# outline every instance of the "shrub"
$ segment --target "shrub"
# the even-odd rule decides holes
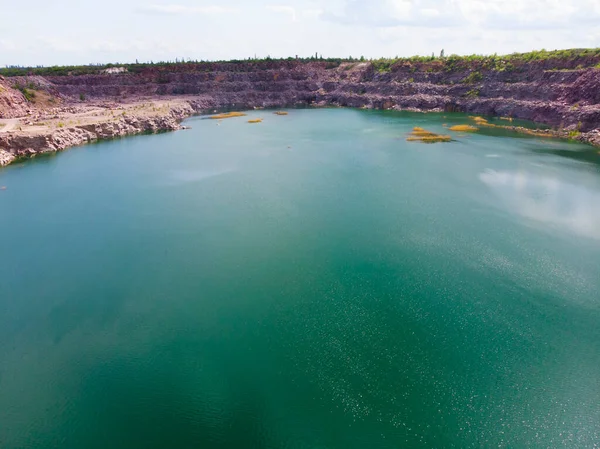
[[[483,81],[483,76],[480,71],[476,71],[471,73],[468,76],[463,79],[463,83],[466,84],[472,84]]]
[[[35,91],[35,87],[36,86],[31,83],[30,83],[26,86],[21,85],[17,83],[14,87],[22,93],[26,100],[30,102],[34,99],[36,95]]]

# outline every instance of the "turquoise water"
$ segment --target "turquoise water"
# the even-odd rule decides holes
[[[134,449],[139,448],[343,448],[594,447],[600,440],[600,156],[592,147],[532,138],[458,134],[454,143],[427,145],[404,141],[414,125],[442,132],[444,123],[465,123],[465,117],[333,109],[292,111],[283,118],[262,110],[249,113],[266,121],[252,126],[244,118],[221,121],[190,119],[188,131],[103,142],[0,169],[0,274],[0,448]]]

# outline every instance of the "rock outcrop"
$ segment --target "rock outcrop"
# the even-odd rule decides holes
[[[124,117],[116,123],[101,123],[76,126],[50,132],[44,136],[0,135],[0,162],[34,152],[54,151],[93,140],[143,132],[177,129],[181,120],[191,114],[219,109],[247,109],[257,107],[272,107],[325,105],[404,110],[464,112],[480,115],[493,115],[530,120],[554,127],[554,135],[573,137],[596,145],[600,144],[600,68],[600,55],[594,57],[569,59],[552,58],[534,61],[523,60],[514,64],[489,66],[489,62],[468,59],[424,61],[402,60],[385,67],[369,62],[333,64],[326,62],[283,61],[186,64],[159,66],[147,66],[134,72],[107,73],[37,77],[19,77],[18,81],[24,85],[32,82],[68,103],[86,104],[97,102],[119,104],[145,98],[160,99],[178,98],[186,100],[159,117]],[[23,115],[27,108],[23,96],[8,85],[7,80],[0,80],[5,92],[5,108],[0,101],[0,111],[5,117]]]
[[[27,101],[23,94],[18,90],[13,88],[13,82],[8,82],[10,81],[0,75],[0,118],[12,118],[25,116],[30,109]]]
[[[480,114],[508,116],[535,121],[556,127],[577,126],[583,132],[600,128],[600,68],[572,68],[563,64],[543,62],[529,63],[511,71],[487,70],[473,66],[458,67],[449,72],[442,63],[417,65],[408,63],[398,63],[385,72],[379,72],[372,63],[345,63],[330,69],[327,63],[309,63],[283,62],[259,65],[245,64],[213,64],[208,66],[182,65],[167,69],[150,67],[143,72],[112,75],[55,76],[47,78],[61,95],[74,98],[84,95],[88,98],[120,100],[124,98],[162,96],[208,96],[212,98],[209,107],[277,107],[316,103],[358,107],[458,111]]]
[[[193,108],[187,103],[173,106],[166,114],[153,117],[140,117],[136,116],[124,117],[114,122],[107,122],[69,127],[56,129],[46,133],[36,134],[10,133],[0,134],[0,165],[7,165],[18,158],[29,157],[43,153],[60,151],[64,149],[102,139],[108,139],[143,133],[153,133],[163,131],[169,131],[181,129],[180,121],[194,113]]]

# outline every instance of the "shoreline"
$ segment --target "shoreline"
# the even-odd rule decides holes
[[[145,98],[132,102],[100,102],[88,104],[68,104],[33,117],[29,116],[10,119],[0,120],[0,167],[9,165],[13,162],[34,157],[40,154],[62,151],[77,146],[97,141],[142,134],[174,131],[186,128],[180,123],[187,118],[221,110],[250,110],[264,107],[248,105],[216,105],[215,99],[208,97],[165,97],[160,98]],[[505,126],[504,129],[520,134],[543,138],[561,139],[583,143],[600,148],[600,129],[585,133],[574,133],[568,130],[538,129],[531,129],[518,126]],[[293,105],[270,105],[265,108],[302,107],[347,107],[343,105],[321,101],[317,103],[297,103]],[[362,109],[407,111],[424,113],[439,112],[452,113],[434,108],[430,110],[415,108],[380,108],[371,106]]]

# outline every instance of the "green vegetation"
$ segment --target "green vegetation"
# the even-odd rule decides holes
[[[463,83],[468,84],[472,84],[480,82],[483,80],[483,76],[481,72],[477,71],[470,73],[468,76],[463,79]]]
[[[17,84],[13,87],[21,92],[24,96],[26,100],[30,102],[34,100],[36,96],[36,94],[35,90],[38,89],[36,85],[30,82],[26,85]]]
[[[478,89],[470,89],[466,94],[467,97],[471,98],[475,98],[480,96],[480,90]]]
[[[572,70],[579,67],[583,68],[600,67],[600,48],[594,49],[575,49],[550,51],[542,50],[501,56],[497,55],[443,55],[417,56],[402,58],[383,58],[367,60],[363,57],[359,59],[351,57],[345,58],[326,58],[317,54],[307,58],[293,57],[275,59],[268,56],[264,58],[253,57],[245,59],[225,61],[182,60],[140,63],[124,63],[94,64],[78,66],[29,67],[9,66],[0,69],[0,74],[7,77],[32,75],[49,76],[77,76],[103,73],[106,69],[124,67],[128,73],[138,73],[148,71],[155,71],[159,82],[168,82],[167,74],[171,72],[212,72],[223,69],[224,64],[229,65],[227,71],[242,72],[273,69],[275,66],[292,68],[299,64],[318,64],[328,69],[334,69],[345,63],[370,62],[377,73],[386,73],[398,70],[432,72],[488,71],[509,72],[518,72],[524,70],[527,64],[544,61],[551,62],[554,66],[549,70]]]

